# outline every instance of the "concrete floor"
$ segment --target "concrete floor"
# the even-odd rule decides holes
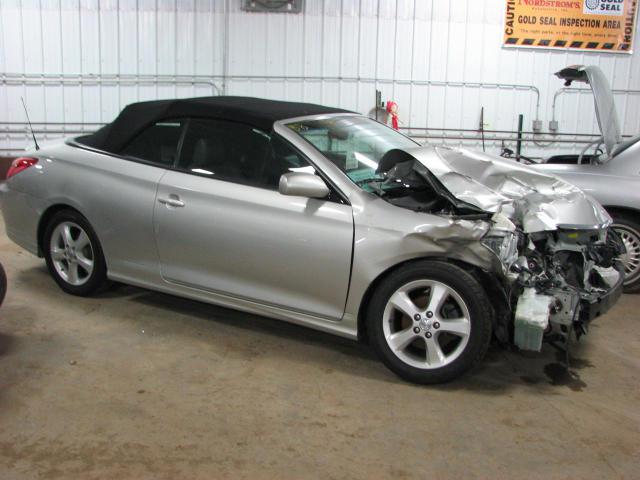
[[[96,298],[76,298],[63,294],[49,277],[42,261],[16,247],[0,234],[0,258],[8,273],[11,288],[0,312],[0,478],[134,478],[138,479],[289,478],[347,479],[356,478],[530,478],[639,478],[640,474],[640,296],[624,296],[614,310],[594,324],[590,334],[575,348],[572,376],[563,371],[559,354],[551,346],[538,355],[511,353],[493,346],[482,366],[456,383],[437,387],[420,387],[401,382],[373,357],[367,347],[299,327],[122,285]]]

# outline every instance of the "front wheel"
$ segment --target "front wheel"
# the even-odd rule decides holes
[[[486,293],[476,279],[466,271],[454,265],[440,261],[421,261],[402,267],[383,280],[374,293],[367,311],[367,319],[372,345],[385,365],[402,378],[415,383],[430,384],[447,382],[459,376],[482,360],[488,348],[492,331],[491,309]]]
[[[75,295],[86,296],[93,293],[106,283],[106,266],[100,243],[93,229],[87,220],[78,212],[70,210],[64,210],[55,214],[46,227],[43,243],[43,249],[47,266],[56,283],[66,292]]]

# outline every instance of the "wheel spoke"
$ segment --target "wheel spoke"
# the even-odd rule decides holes
[[[75,241],[75,248],[79,250],[87,246],[90,242],[88,235],[83,231],[85,230],[81,230],[79,237]]]
[[[72,284],[76,284],[78,280],[78,264],[74,262],[70,262],[68,266],[67,272],[67,276],[68,282]]]
[[[58,247],[54,248],[53,248],[51,252],[51,256],[52,260],[57,261],[61,261],[65,259],[65,257],[64,253],[65,253],[64,249],[62,249]]]
[[[440,324],[440,331],[454,334],[461,337],[465,337],[469,335],[470,331],[470,321],[466,318],[460,318],[458,319],[441,319]]]
[[[87,258],[80,254],[77,254],[77,258],[76,256],[78,266],[82,268],[86,273],[90,275],[93,269],[93,260],[91,260]]]
[[[404,330],[394,333],[387,338],[388,345],[395,351],[403,350],[405,348],[415,339],[416,335],[413,331],[412,327],[411,327]]]
[[[426,360],[429,366],[433,366],[442,364],[445,360],[445,356],[441,349],[439,344],[436,339],[436,336],[431,338],[425,338],[426,350]]]
[[[418,308],[411,300],[405,292],[401,291],[397,291],[390,299],[389,301],[395,308],[399,310],[406,315],[413,319],[414,315],[418,312]]]
[[[430,288],[430,295],[429,304],[427,310],[438,314],[444,302],[449,295],[449,291],[444,285],[438,284],[433,284]]]
[[[74,241],[71,234],[71,229],[70,225],[64,225],[62,232],[62,236],[64,244],[68,247],[74,246]]]

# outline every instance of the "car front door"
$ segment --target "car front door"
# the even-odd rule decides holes
[[[281,195],[277,189],[280,174],[292,171],[314,171],[313,167],[292,147],[279,137],[272,137],[247,125],[227,121],[191,119],[182,146],[178,169],[167,172],[160,182],[155,206],[154,223],[162,277],[168,282],[331,319],[340,319],[343,313],[349,282],[353,236],[352,208],[333,193],[335,198],[317,199]]]

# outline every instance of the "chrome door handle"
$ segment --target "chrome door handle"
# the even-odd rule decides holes
[[[184,207],[185,203],[177,199],[171,198],[158,198],[158,202],[169,206],[178,207]]]

